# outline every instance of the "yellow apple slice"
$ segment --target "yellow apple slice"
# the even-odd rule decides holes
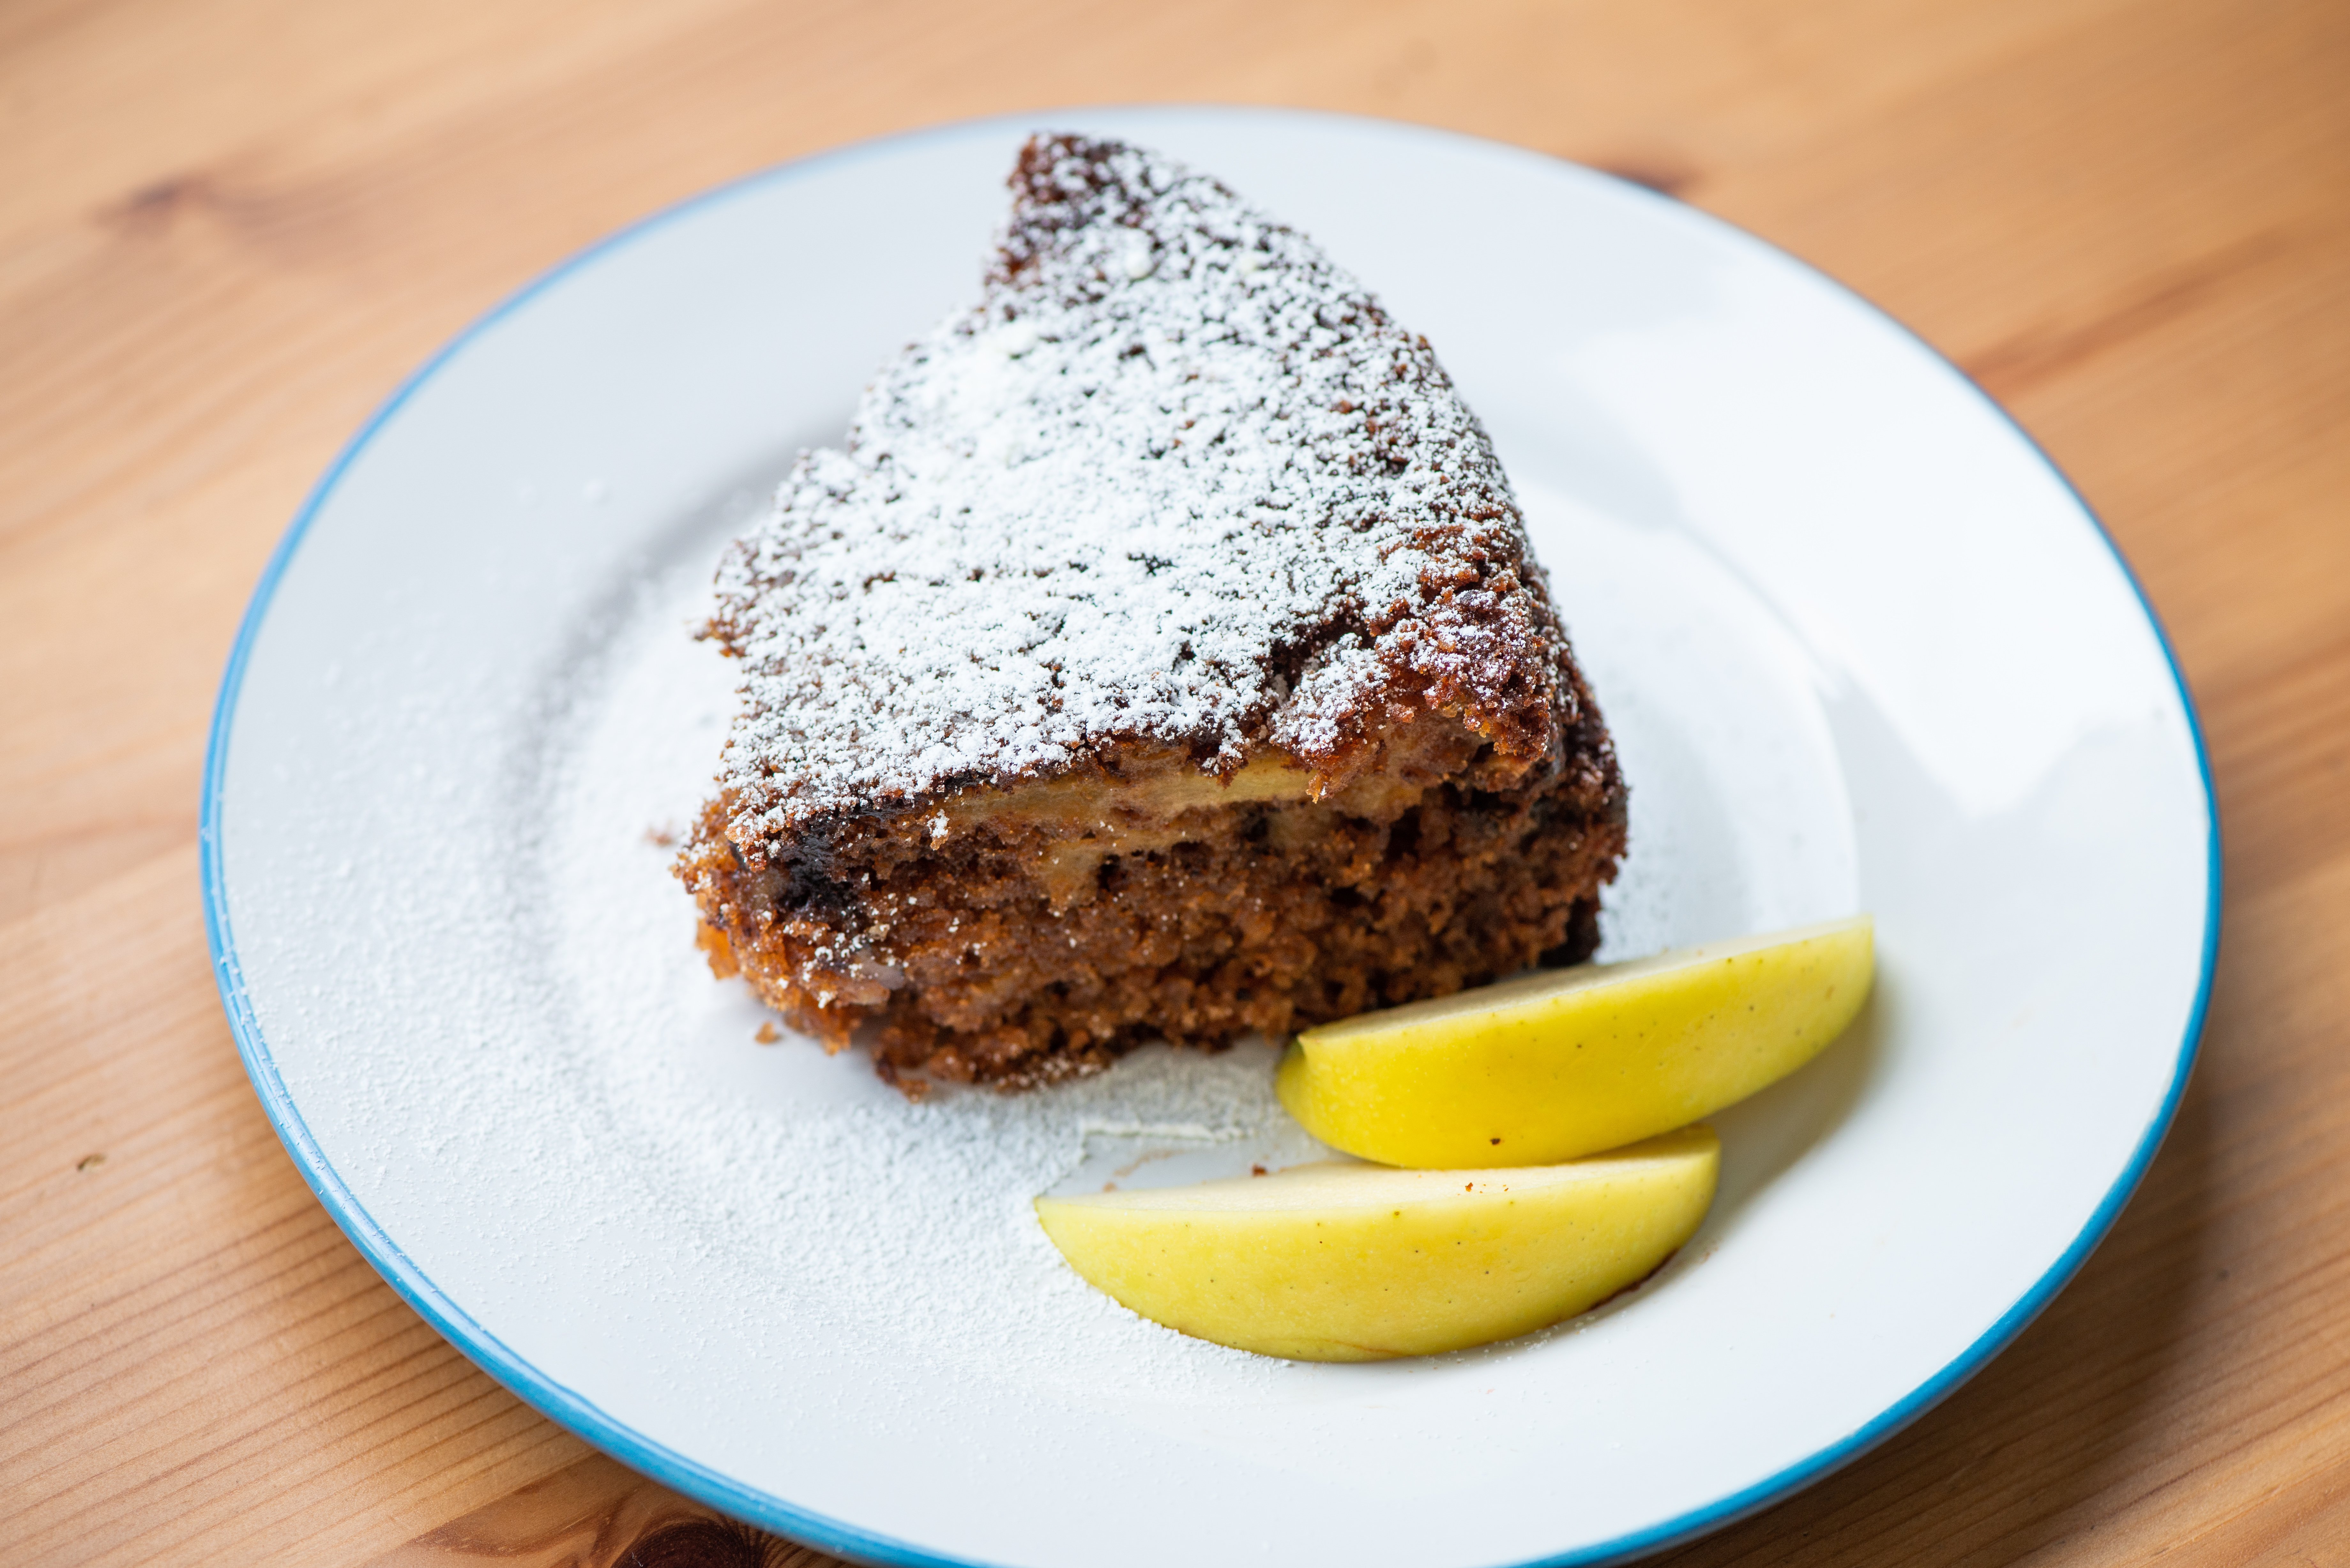
[[[1846,1028],[1866,998],[1873,979],[1873,922],[1863,917],[1671,952],[1628,962],[1543,972],[1307,1030],[1287,1049],[1275,1083],[1281,1102],[1318,1140],[1349,1154],[1400,1167],[1443,1169],[1544,1165],[1623,1145],[1707,1116],[1803,1065]]]
[[[1035,1207],[1045,1231],[1080,1275],[1139,1314],[1201,1339],[1274,1356],[1316,1361],[1362,1361],[1437,1353],[1514,1336],[1568,1318],[1647,1277],[1693,1233],[1712,1200],[1720,1148],[1712,1130],[1700,1126],[1590,1159],[1544,1168],[1467,1171],[1403,1170],[1347,1160],[1187,1187],[1037,1199]]]

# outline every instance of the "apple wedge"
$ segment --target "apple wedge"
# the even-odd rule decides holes
[[[1696,1231],[1717,1184],[1719,1141],[1700,1126],[1569,1165],[1470,1171],[1406,1170],[1342,1160],[1192,1186],[1035,1199],[1042,1226],[1079,1275],[1138,1314],[1192,1336],[1264,1355],[1310,1361],[1363,1361],[1438,1353],[1514,1336],[1571,1317],[1648,1276]]]
[[[1634,961],[1537,973],[1442,998],[1359,1016],[1302,1033],[1281,1061],[1275,1085],[1283,1104],[1318,1140],[1350,1154],[1396,1166],[1442,1170],[1550,1164],[1633,1142],[1709,1116],[1801,1066],[1845,1030],[1862,1006],[1873,981],[1873,922],[1865,917],[1684,950]]]

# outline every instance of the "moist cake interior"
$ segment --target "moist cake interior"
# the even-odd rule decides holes
[[[1621,795],[1602,778],[1540,779],[1496,760],[1473,732],[1439,715],[1390,726],[1366,750],[1374,761],[1343,779],[1320,778],[1288,756],[1267,751],[1220,781],[1177,751],[1135,748],[1110,764],[1000,788],[972,787],[942,794],[927,812],[858,826],[804,857],[752,875],[733,864],[713,805],[698,837],[701,874],[733,894],[718,906],[733,919],[702,930],[718,972],[741,973],[795,1025],[839,1050],[858,1023],[883,1076],[911,1089],[929,1077],[1021,1088],[1106,1066],[1120,1051],[1152,1039],[1219,1046],[1252,1030],[1277,1038],[1295,1028],[1483,982],[1540,962],[1576,962],[1596,945],[1597,886],[1622,850]],[[828,964],[820,956],[851,921],[889,961]]]

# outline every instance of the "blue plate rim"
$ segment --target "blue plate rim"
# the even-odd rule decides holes
[[[920,142],[1015,132],[1055,120],[1116,114],[1250,115],[1343,123],[1472,144],[1608,180],[1814,275],[1894,329],[1962,380],[2072,498],[2132,592],[2167,663],[2196,755],[2207,825],[2208,856],[2200,971],[2168,1089],[2129,1161],[2069,1247],[1996,1323],[1932,1376],[1856,1431],[1742,1490],[1656,1525],[1565,1553],[1494,1568],[1603,1568],[1697,1539],[1768,1508],[1858,1459],[1933,1408],[2015,1339],[2079,1271],[2141,1183],[2174,1120],[2199,1053],[2220,945],[2222,884],[2220,829],[2207,741],[2182,668],[2161,620],[2111,534],[2072,482],[2019,422],[1947,356],[1845,284],[1748,232],[1630,181],[1506,143],[1407,121],[1259,105],[1139,104],[1076,106],[951,122],[867,140],[757,171],[664,207],[572,254],[477,317],[400,383],[350,439],[314,487],[265,566],[226,661],[206,745],[199,821],[200,873],[208,946],[226,1018],[260,1104],[305,1180],[344,1233],[409,1305],[484,1371],[532,1407],[633,1469],[721,1511],[843,1557],[895,1568],[1014,1568],[1012,1564],[949,1556],[807,1510],[740,1482],[641,1436],[531,1366],[434,1286],[359,1202],[313,1137],[277,1071],[245,989],[230,921],[219,832],[229,743],[246,666],[277,588],[298,546],[354,462],[412,397],[477,337],[557,283],[687,214],[819,170]]]

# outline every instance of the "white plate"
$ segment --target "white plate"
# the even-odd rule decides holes
[[[2191,713],[2157,628],[2094,519],[2031,444],[1950,367],[1850,294],[1749,237],[1647,192],[1523,151],[1402,126],[1283,112],[1209,109],[1061,113],[911,135],[785,167],[674,209],[583,254],[475,326],[399,393],[329,472],[264,576],[224,680],[203,802],[206,891],[224,998],[261,1098],[320,1199],[389,1280],[459,1347],[525,1398],[629,1463],[732,1511],[837,1552],[888,1563],[1494,1564],[1609,1561],[1700,1532],[1794,1490],[1916,1417],[2014,1335],[2102,1236],[2153,1154],[2189,1068],[2217,931],[2216,826]],[[1180,1339],[1119,1311],[1062,1269],[1025,1208],[1039,1189],[1160,1153],[1162,1176],[1297,1153],[1266,1093],[1263,1049],[1211,1059],[1145,1051],[1099,1080],[1017,1100],[962,1094],[908,1107],[856,1060],[753,1042],[760,1012],[702,969],[652,828],[685,820],[709,775],[730,700],[726,670],[686,634],[716,551],[800,445],[837,438],[858,388],[888,352],[972,292],[1019,136],[1064,122],[1128,136],[1191,160],[1315,236],[1437,347],[1512,471],[1632,782],[1632,853],[1604,927],[1613,954],[1869,909],[1878,915],[1883,980],[1863,1024],[1809,1069],[1718,1121],[1728,1150],[1721,1198],[1697,1241],[1642,1291],[1571,1325],[1488,1350],[1380,1366],[1295,1366]]]

